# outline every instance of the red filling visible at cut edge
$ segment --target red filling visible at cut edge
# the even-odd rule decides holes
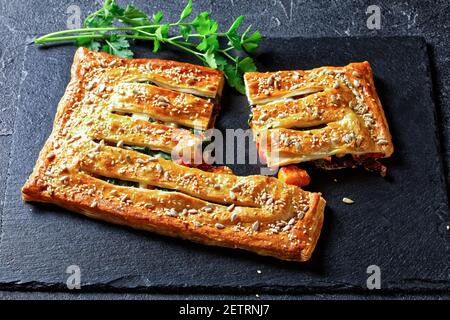
[[[327,170],[331,170],[349,168],[355,168],[361,165],[365,170],[379,173],[384,178],[387,174],[387,167],[378,161],[378,159],[383,157],[383,154],[375,153],[370,154],[360,155],[361,156],[353,155],[347,155],[343,157],[339,157],[333,156],[328,160],[323,159],[314,161],[314,164],[319,168]]]

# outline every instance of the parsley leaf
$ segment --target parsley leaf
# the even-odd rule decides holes
[[[133,52],[129,49],[130,45],[128,41],[125,37],[122,36],[112,35],[109,40],[105,40],[106,44],[102,47],[103,51],[104,51],[110,54],[125,58],[132,58],[133,56]]]
[[[206,52],[204,56],[207,64],[208,64],[208,66],[215,69],[217,68],[217,64],[216,59],[214,54],[214,50],[211,48]]]
[[[245,19],[244,15],[237,17],[225,33],[218,31],[219,27],[218,23],[210,17],[210,12],[202,12],[195,16],[191,22],[186,21],[192,16],[193,6],[193,0],[188,0],[186,5],[180,14],[178,22],[172,23],[161,23],[164,17],[163,11],[159,11],[150,16],[135,6],[130,4],[122,7],[114,0],[104,0],[103,5],[100,9],[88,15],[83,24],[84,28],[71,30],[64,30],[45,35],[35,40],[36,45],[62,41],[74,41],[76,45],[83,46],[96,51],[102,50],[111,54],[126,58],[130,58],[134,55],[130,48],[130,42],[134,40],[153,41],[153,52],[157,52],[165,45],[171,45],[192,54],[210,67],[219,69],[223,71],[229,85],[244,93],[243,73],[257,70],[254,61],[247,54],[255,51],[259,46],[262,36],[258,31],[251,33],[251,25],[241,34],[239,30]],[[178,30],[179,35],[173,34],[174,30]]]
[[[180,18],[179,22],[185,21],[184,20],[188,17],[189,17],[192,11],[192,0],[189,0],[188,3],[182,12],[180,16]]]
[[[124,10],[123,15],[119,17],[119,20],[128,25],[136,27],[137,26],[143,26],[151,24],[146,14],[132,5],[127,5],[126,9]]]
[[[241,38],[242,47],[248,52],[251,53],[255,51],[259,46],[260,40],[261,42],[262,37],[261,33],[257,31],[252,34],[253,35],[248,36],[251,26],[244,32],[244,33]]]
[[[241,37],[238,35],[237,30],[244,20],[246,18],[243,16],[239,16],[234,22],[226,34],[227,37],[230,42],[231,45],[238,50],[242,50],[241,41]]]
[[[204,36],[207,35],[214,33],[218,30],[218,23],[213,20],[209,18],[209,13],[207,12],[201,12],[192,22],[192,26],[196,29],[199,34]]]

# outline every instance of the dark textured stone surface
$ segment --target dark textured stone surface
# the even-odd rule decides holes
[[[444,234],[446,202],[446,193],[436,141],[436,132],[426,49],[423,40],[415,38],[362,39],[269,39],[261,48],[258,59],[261,70],[298,67],[307,68],[318,65],[341,64],[366,59],[372,62],[379,91],[395,138],[396,154],[389,161],[390,179],[386,180],[358,169],[332,173],[313,171],[314,190],[320,190],[328,201],[324,230],[318,247],[311,261],[305,264],[289,263],[233,250],[212,248],[93,221],[53,206],[24,204],[20,197],[20,188],[34,165],[34,160],[50,131],[57,103],[69,79],[69,68],[74,52],[73,47],[39,50],[31,46],[25,56],[26,86],[21,87],[11,159],[2,224],[2,240],[0,250],[0,282],[7,288],[32,288],[63,289],[67,278],[66,267],[72,264],[80,265],[84,289],[125,290],[234,293],[243,292],[355,292],[365,291],[366,268],[374,263],[382,269],[384,292],[403,291],[445,290],[449,288],[448,239]],[[245,98],[230,91],[224,102],[218,127],[245,127],[248,111]],[[346,206],[340,201],[344,195],[357,201],[353,206]],[[175,52],[167,52],[162,57],[180,59]],[[245,166],[236,166],[237,172],[246,173]],[[32,139],[28,139],[30,128],[35,128]],[[299,63],[297,56],[304,57]]]
[[[33,35],[65,28],[66,8],[74,1],[26,1],[0,1],[0,122],[0,192],[2,220],[0,255],[1,259],[0,278],[5,286],[21,289],[40,287],[63,288],[67,276],[64,272],[68,264],[79,264],[82,268],[84,284],[100,282],[114,288],[155,286],[169,291],[186,285],[185,291],[217,292],[236,291],[256,287],[264,291],[287,289],[305,291],[310,288],[320,291],[346,290],[350,292],[363,287],[366,276],[365,269],[369,264],[379,264],[383,271],[383,287],[394,289],[448,289],[449,276],[448,216],[443,185],[447,179],[441,174],[439,160],[433,157],[436,135],[440,134],[447,175],[449,142],[448,132],[450,83],[448,51],[449,3],[445,1],[380,2],[383,17],[381,31],[367,30],[365,10],[371,2],[301,1],[260,1],[256,13],[253,4],[240,1],[195,1],[194,11],[210,10],[221,24],[230,24],[232,15],[247,14],[248,21],[269,36],[340,37],[364,35],[420,35],[425,37],[431,57],[439,127],[438,133],[433,131],[430,91],[426,67],[426,55],[422,44],[414,40],[394,41],[397,47],[387,46],[382,52],[376,44],[372,52],[366,51],[373,41],[365,39],[357,47],[346,39],[338,43],[345,51],[324,50],[327,41],[297,43],[301,54],[291,55],[292,61],[277,60],[277,65],[308,67],[317,65],[346,63],[350,59],[376,56],[377,85],[382,93],[396,141],[397,153],[390,163],[394,179],[387,188],[384,181],[361,172],[355,172],[352,177],[340,172],[334,176],[315,174],[313,187],[322,190],[329,201],[328,220],[316,254],[312,262],[304,266],[286,264],[230,250],[218,250],[95,222],[45,206],[24,206],[19,199],[19,189],[50,129],[56,104],[63,92],[69,76],[68,69],[74,50],[70,47],[39,50],[26,44]],[[149,11],[163,9],[172,20],[177,17],[181,3],[158,1],[153,2],[133,1]],[[338,200],[352,190],[357,206],[345,207]],[[408,146],[418,133],[430,139],[426,145]],[[360,183],[362,175],[373,188],[373,194],[361,192],[366,188]],[[85,13],[95,6],[91,1],[77,1]],[[421,113],[410,113],[408,102],[422,107]],[[395,118],[391,106],[402,108],[402,118]],[[225,113],[222,117],[222,127],[231,125]],[[373,199],[384,200],[387,204],[380,209]],[[336,187],[330,183],[335,176],[343,183]],[[428,167],[424,175],[420,174],[419,162]],[[202,272],[186,267],[199,264],[203,266]],[[26,133],[33,144],[21,143]],[[51,82],[52,91],[40,86]],[[369,208],[367,217],[361,214],[362,208]],[[32,124],[32,129],[24,131],[24,124]],[[10,152],[15,127],[14,151]],[[8,173],[8,192],[3,197]],[[256,274],[256,269],[262,269],[262,275]],[[166,276],[154,278],[158,272]],[[53,72],[48,74],[48,65]]]

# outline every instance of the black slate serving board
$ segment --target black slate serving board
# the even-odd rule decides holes
[[[392,38],[265,39],[257,58],[260,70],[310,68],[325,65],[342,65],[354,61],[369,60],[374,70],[376,85],[387,115],[396,148],[394,156],[384,162],[389,166],[389,178],[385,179],[359,169],[328,172],[315,170],[311,172],[313,183],[308,189],[322,192],[328,203],[322,235],[311,261],[303,264],[280,261],[237,250],[209,247],[92,220],[51,205],[22,203],[20,189],[33,167],[39,151],[50,133],[57,104],[69,80],[69,71],[75,49],[69,46],[44,49],[28,46],[25,58],[25,80],[18,90],[20,97],[1,228],[0,259],[0,288],[26,288],[66,289],[66,267],[77,264],[81,270],[82,288],[86,290],[141,290],[145,291],[229,293],[244,292],[366,292],[367,266],[374,265],[381,267],[381,292],[434,291],[450,290],[450,240],[446,228],[449,218],[447,196],[438,145],[428,57],[425,42],[419,38]],[[217,123],[217,128],[246,128],[249,111],[246,98],[227,88],[222,103],[222,112]],[[239,175],[258,172],[258,166],[235,165],[234,169]],[[165,52],[158,57],[195,62],[181,53]],[[140,45],[137,50],[139,57],[152,57],[151,51]],[[341,200],[345,196],[356,200],[352,206],[344,205]]]

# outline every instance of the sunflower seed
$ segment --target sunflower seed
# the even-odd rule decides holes
[[[225,227],[223,224],[217,223],[216,222],[215,227],[218,229],[224,229]]]
[[[345,203],[348,204],[353,204],[354,202],[352,199],[345,197],[341,200]]]

